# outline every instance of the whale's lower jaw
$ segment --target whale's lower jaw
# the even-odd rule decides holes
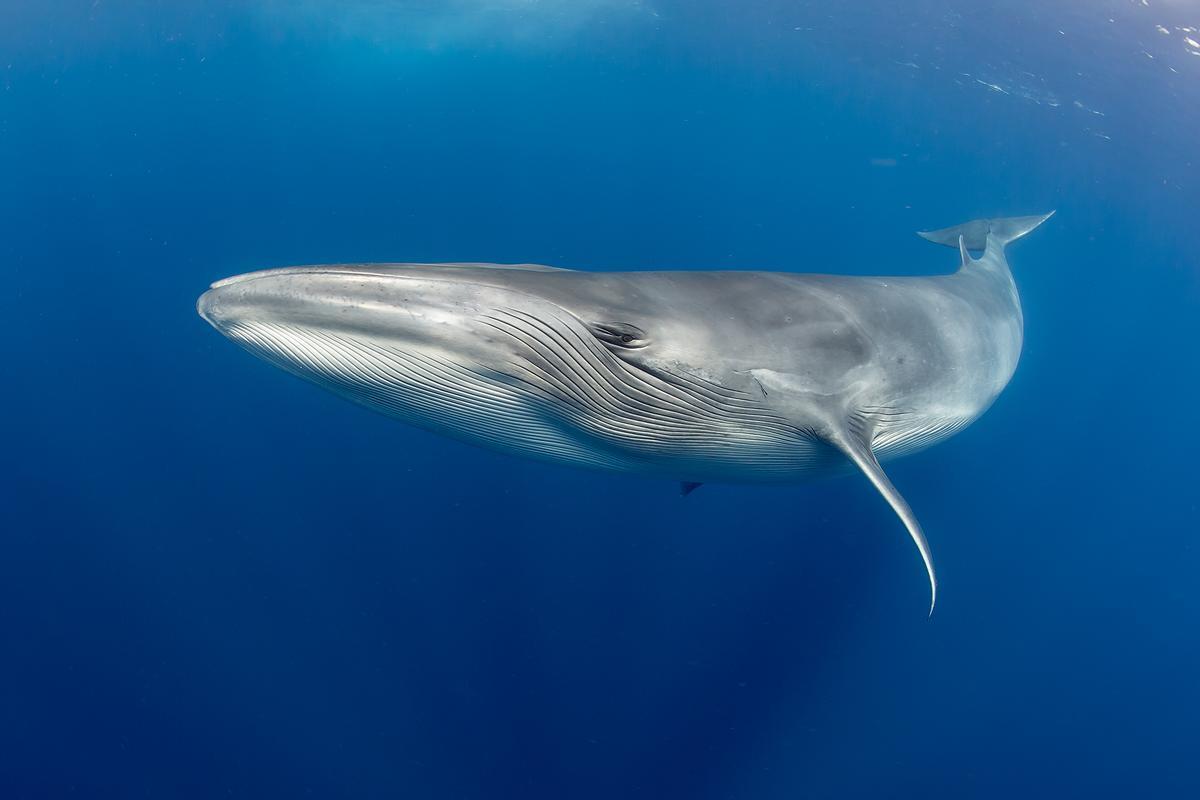
[[[641,392],[665,391],[659,380],[610,359],[578,357],[571,366],[558,361],[559,370],[575,369],[576,375],[552,376],[546,365],[523,365],[506,373],[457,360],[449,354],[428,349],[423,352],[347,334],[281,324],[243,321],[224,328],[223,333],[258,357],[352,401],[412,425],[506,453],[576,466],[702,482],[763,483],[795,482],[853,471],[853,466],[832,446],[750,404],[670,387],[676,409],[649,406],[632,391],[630,381],[642,382]],[[594,387],[589,391],[568,391],[568,387]]]

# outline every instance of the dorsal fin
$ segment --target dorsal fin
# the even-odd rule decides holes
[[[961,261],[960,268],[968,266],[973,261],[966,245],[964,236],[960,234],[958,239],[958,243]]]
[[[826,439],[845,454],[866,476],[893,509],[907,529],[919,552],[927,573],[931,592],[930,615],[936,603],[937,581],[931,553],[920,525],[908,504],[889,479],[873,453],[868,432],[855,430],[852,426],[846,425],[827,434]]]

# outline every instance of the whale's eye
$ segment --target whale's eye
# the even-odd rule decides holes
[[[622,349],[638,349],[646,346],[649,342],[644,331],[628,323],[609,323],[592,323],[588,325],[590,331],[605,344]]]

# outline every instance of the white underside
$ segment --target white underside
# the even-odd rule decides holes
[[[794,481],[853,469],[850,463],[828,445],[745,401],[669,385],[634,371],[602,351],[576,345],[556,346],[554,336],[538,331],[546,363],[522,366],[526,374],[502,375],[480,366],[459,364],[444,352],[418,352],[344,334],[263,322],[240,322],[224,330],[229,337],[263,359],[353,401],[419,427],[504,452],[578,466],[701,481],[762,482]],[[967,425],[969,418],[921,422],[912,419],[879,426],[874,446],[880,458],[891,458],[925,448]]]

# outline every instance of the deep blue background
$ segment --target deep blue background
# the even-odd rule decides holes
[[[1200,211],[1200,60],[1189,43],[1200,16],[1190,4],[890,3],[449,0],[445,3],[6,2],[0,38],[0,243],[4,445],[0,489],[0,797],[794,798],[799,797],[1200,796],[1200,556],[1196,482]],[[943,588],[932,620],[918,557],[888,507],[857,477],[785,489],[707,486],[685,500],[665,482],[567,470],[479,451],[375,416],[273,370],[224,340],[194,315],[193,301],[211,280],[254,268],[310,262],[373,260],[533,261],[587,269],[713,267],[922,274],[953,269],[955,255],[914,238],[912,230],[1055,207],[1058,217],[1009,251],[1026,306],[1027,347],[1014,382],[982,421],[947,443],[889,468],[928,530]]]

